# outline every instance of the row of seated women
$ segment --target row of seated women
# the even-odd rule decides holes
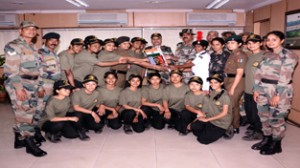
[[[83,84],[83,88],[72,92],[72,86],[66,81],[58,80],[54,85],[54,94],[47,103],[45,110],[39,123],[40,127],[46,134],[46,138],[52,142],[59,142],[61,136],[68,138],[78,138],[85,141],[90,139],[86,132],[91,129],[96,133],[101,133],[105,124],[112,129],[117,129],[122,128],[122,123],[125,134],[140,133],[152,127],[156,129],[163,129],[167,125],[167,129],[174,129],[178,131],[180,135],[187,135],[190,131],[195,135],[200,143],[207,144],[211,143],[222,137],[231,124],[232,119],[230,98],[226,90],[223,89],[223,77],[219,74],[213,74],[207,79],[203,79],[209,81],[211,90],[209,93],[202,91],[203,80],[196,75],[189,80],[188,85],[182,82],[182,72],[174,69],[170,74],[170,78],[171,84],[164,86],[161,83],[161,77],[159,73],[152,73],[148,75],[148,79],[149,85],[141,86],[141,76],[133,74],[129,77],[128,86],[123,90],[116,86],[117,76],[114,72],[109,71],[104,74],[105,87],[97,87],[98,79],[93,75],[87,75],[84,79]]]

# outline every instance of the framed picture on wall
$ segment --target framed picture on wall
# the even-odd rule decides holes
[[[286,19],[285,30],[286,36],[285,47],[291,49],[300,49],[300,10],[296,10],[294,11],[286,12]]]

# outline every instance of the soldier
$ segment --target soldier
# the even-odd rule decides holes
[[[175,55],[178,59],[176,63],[176,65],[181,65],[185,64],[188,60],[195,56],[194,48],[192,44],[193,40],[195,34],[193,33],[192,29],[183,29],[179,34],[183,41],[177,44],[177,48],[175,52]],[[190,77],[193,76],[192,72],[190,71],[186,71],[188,72],[183,72],[183,79],[185,83],[188,83]]]
[[[233,31],[223,31],[225,32],[221,32],[223,33],[221,34],[223,39],[226,41],[228,37],[233,36],[234,36],[237,34]]]
[[[63,51],[59,54],[60,61],[62,73],[62,77],[60,77],[64,80],[68,80],[71,85],[76,88],[81,86],[81,82],[80,84],[79,81],[75,80],[74,77],[73,71],[75,55],[80,53],[82,51],[84,43],[82,39],[78,38],[73,38],[68,49]]]
[[[26,152],[38,157],[45,156],[47,153],[39,148],[33,140],[37,140],[37,134],[40,135],[40,131],[35,128],[37,121],[33,116],[37,113],[41,113],[42,103],[42,97],[44,96],[44,92],[42,77],[42,67],[39,54],[38,54],[37,50],[31,40],[36,37],[38,27],[33,22],[27,21],[23,21],[20,25],[19,33],[21,34],[19,38],[8,43],[4,48],[6,61],[4,67],[4,73],[8,78],[5,82],[5,86],[11,100],[12,106],[15,116],[15,124],[14,128],[15,136],[14,148],[19,148],[26,147]]]
[[[142,59],[144,58],[144,54],[141,49],[141,46],[142,38],[138,37],[135,37],[131,39],[131,45],[130,49],[133,53],[133,57],[137,58]],[[128,77],[132,74],[137,74],[143,77],[144,75],[144,69],[140,66],[132,64],[127,68],[129,68],[127,74],[126,79],[128,79]]]
[[[211,46],[212,40],[215,38],[219,37],[219,33],[216,31],[209,31],[207,34],[206,40],[209,42],[209,45],[206,50],[207,50],[207,51],[210,55],[213,51],[212,47]]]
[[[273,52],[268,52],[264,55],[262,60],[258,67],[254,77],[254,82],[255,82],[253,95],[254,101],[256,101],[258,105],[258,114],[262,123],[262,129],[264,136],[262,141],[252,146],[252,149],[256,150],[260,150],[260,154],[265,155],[271,155],[282,152],[281,143],[283,137],[286,129],[285,120],[291,107],[291,102],[293,94],[292,81],[292,75],[297,64],[298,60],[298,56],[292,52],[286,49],[282,46],[285,40],[285,37],[283,33],[279,31],[272,31],[267,34],[267,45]]]

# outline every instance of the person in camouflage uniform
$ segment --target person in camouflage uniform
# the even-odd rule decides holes
[[[194,36],[192,29],[183,29],[179,34],[183,41],[183,42],[178,43],[177,46],[175,53],[175,55],[178,59],[176,63],[176,65],[182,65],[186,63],[189,59],[193,59],[196,57],[195,54],[194,48],[192,44]],[[193,73],[190,71],[186,71],[188,72],[183,72],[183,79],[185,83],[188,83],[189,79],[189,78],[193,76]]]
[[[264,136],[262,141],[252,146],[252,149],[256,150],[260,150],[260,154],[265,155],[271,155],[282,151],[281,145],[281,141],[284,136],[286,128],[285,124],[285,120],[291,107],[291,102],[293,94],[292,81],[292,76],[294,69],[297,64],[298,60],[298,56],[292,52],[282,47],[283,42],[284,44],[285,37],[283,33],[279,31],[272,31],[267,34],[267,45],[272,51],[265,54],[262,59],[255,74],[254,79],[255,80],[253,97],[255,102],[257,102],[258,114],[262,123],[262,129]]]
[[[42,75],[42,68],[39,54],[31,40],[36,36],[38,27],[33,22],[27,21],[23,21],[20,25],[20,37],[8,43],[4,48],[6,61],[4,65],[4,73],[8,78],[5,82],[5,86],[11,100],[13,111],[15,115],[15,124],[14,128],[15,134],[15,139],[14,148],[19,148],[26,147],[26,152],[38,157],[46,155],[47,153],[39,148],[35,142],[41,140],[37,135],[41,135],[39,130],[36,129],[37,120],[34,117],[36,113],[40,113],[43,105],[41,103],[44,95],[43,82],[41,77]]]

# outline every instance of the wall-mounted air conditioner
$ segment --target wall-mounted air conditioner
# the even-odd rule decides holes
[[[187,25],[191,25],[208,26],[235,26],[237,20],[237,16],[236,13],[187,13]]]
[[[5,26],[9,27],[13,26],[17,26],[17,18],[16,14],[0,14],[0,27],[5,27]]]
[[[87,24],[93,25],[97,24],[110,25],[127,25],[128,23],[128,17],[127,13],[79,13],[78,16],[78,24],[81,25],[89,25]]]

